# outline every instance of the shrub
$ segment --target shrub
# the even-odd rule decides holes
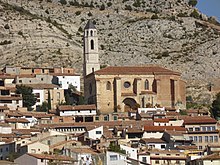
[[[152,15],[151,19],[158,19],[159,18],[157,14],[153,14],[155,15]]]
[[[10,41],[6,40],[3,40],[5,41],[0,42],[0,45],[5,45],[13,43],[9,40]]]
[[[62,5],[66,5],[67,3],[67,1],[65,0],[61,0],[59,1]]]
[[[112,6],[112,2],[108,2],[107,5],[108,7]]]
[[[5,29],[9,29],[10,28],[8,24],[7,23],[4,27]]]
[[[93,15],[90,11],[88,14],[89,17],[93,16]]]
[[[140,7],[141,5],[140,0],[136,0],[133,4],[134,7]]]
[[[81,14],[81,11],[76,11],[75,13],[77,16]]]
[[[22,31],[18,31],[18,35],[23,35],[23,32]]]
[[[100,8],[100,10],[105,10],[105,5],[103,3]]]
[[[187,13],[180,13],[176,15],[179,17],[187,17],[188,16]]]
[[[129,5],[125,5],[125,10],[127,10],[132,11],[132,7]]]
[[[190,16],[198,19],[200,18],[200,15],[196,9],[194,9],[192,13],[191,12]]]
[[[188,4],[191,6],[193,6],[193,7],[197,5],[197,0],[189,0]]]

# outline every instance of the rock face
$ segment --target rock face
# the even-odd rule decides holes
[[[96,24],[99,34],[100,60],[102,65],[128,65],[151,64],[157,64],[182,72],[189,85],[198,83],[204,86],[213,80],[220,78],[220,27],[213,18],[209,18],[192,7],[188,5],[188,0],[168,0],[164,1],[158,0],[56,0],[0,0],[0,53],[1,57],[0,66],[8,65],[43,66],[65,66],[76,67],[80,73],[82,69],[82,30],[88,19],[92,19]]]

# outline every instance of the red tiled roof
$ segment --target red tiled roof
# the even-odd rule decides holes
[[[186,128],[178,126],[151,126],[145,125],[144,128],[145,131],[162,132],[163,132],[167,130],[182,131],[186,131]]]
[[[95,110],[96,108],[95,104],[90,104],[92,105],[78,105],[74,106],[68,105],[62,105],[58,106],[58,110],[63,111],[67,110],[66,111],[82,110]]]
[[[153,120],[155,121],[154,122],[167,123],[169,123],[169,119],[167,118],[157,118]]]
[[[23,118],[9,118],[4,120],[6,121],[4,122],[11,123],[29,123],[29,121],[27,119]]]
[[[181,118],[185,121],[184,122],[185,125],[190,124],[216,124],[217,122],[215,119],[208,116],[198,116],[194,117],[186,116],[188,117],[183,117]]]
[[[73,161],[73,158],[65,156],[55,155],[44,154],[40,154],[26,153],[30,156],[32,156],[38,159],[42,159],[53,160],[68,161]]]
[[[170,75],[174,74],[176,75],[180,75],[180,73],[167,69],[157,66],[111,66],[104,68],[94,72],[96,73],[94,74],[101,75],[105,75],[118,74],[125,75],[130,74],[128,75],[134,74],[151,75],[157,74],[166,75]]]

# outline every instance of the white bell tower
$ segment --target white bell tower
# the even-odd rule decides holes
[[[91,20],[89,20],[86,25],[84,29],[84,38],[83,36],[84,44],[84,50],[83,55],[84,53],[84,64],[83,68],[84,72],[84,76],[85,76],[95,71],[100,69],[99,57],[98,50],[98,39],[97,30],[95,26],[94,25]]]

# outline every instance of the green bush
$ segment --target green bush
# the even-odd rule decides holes
[[[160,17],[156,14],[152,15],[151,19],[158,19]]]
[[[193,6],[193,7],[197,5],[197,0],[189,0],[188,4],[191,6]]]
[[[101,12],[103,10],[105,10],[105,5],[103,3],[100,8]]]
[[[77,16],[81,14],[81,11],[76,11],[75,13]]]
[[[194,9],[192,13],[191,12],[190,16],[195,18],[198,19],[200,18],[200,15],[196,9]]]
[[[65,0],[61,0],[59,1],[62,5],[66,5],[67,3],[67,1]]]

